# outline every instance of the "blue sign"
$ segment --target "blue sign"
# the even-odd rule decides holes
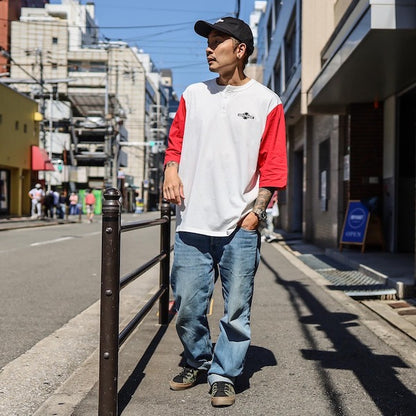
[[[350,201],[347,211],[344,223],[341,239],[341,243],[358,244],[364,244],[365,240],[369,217],[369,212],[367,208],[359,201]]]

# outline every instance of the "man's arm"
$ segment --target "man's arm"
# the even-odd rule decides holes
[[[253,211],[258,210],[264,211],[267,207],[273,194],[275,190],[275,188],[260,188],[259,191],[258,196],[254,204]]]
[[[179,205],[181,204],[181,201],[184,197],[183,189],[183,185],[178,173],[179,164],[174,161],[168,161],[165,165],[165,172],[163,186],[163,197],[170,202]]]
[[[184,98],[182,96],[174,119],[169,134],[168,147],[166,151],[164,164],[165,166],[163,188],[163,197],[172,203],[179,205],[184,197],[182,182],[178,174],[179,165],[181,157],[185,123],[186,115],[186,106]]]
[[[253,211],[263,211],[266,209],[269,202],[275,190],[275,188],[264,187],[266,188],[259,188],[259,192],[254,204],[252,213],[251,212],[243,218],[239,225],[243,228],[249,230],[253,230],[257,229],[258,225],[259,225],[260,221],[257,215]]]

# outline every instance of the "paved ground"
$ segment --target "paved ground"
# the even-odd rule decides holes
[[[157,327],[155,311],[150,315],[121,350],[119,376],[119,414],[125,416],[142,415],[181,415],[185,414],[260,415],[413,415],[416,408],[416,398],[413,392],[416,382],[416,360],[414,340],[392,327],[364,306],[349,298],[341,291],[335,291],[327,287],[327,280],[309,268],[279,243],[264,244],[262,261],[256,280],[252,325],[253,329],[253,341],[248,354],[245,373],[237,381],[237,401],[234,407],[223,409],[212,409],[209,403],[208,387],[204,382],[187,391],[175,392],[169,390],[168,381],[178,371],[182,349],[176,335],[173,323],[166,327]],[[77,377],[48,401],[35,415],[71,415],[76,416],[95,415],[98,411],[98,384],[77,404],[69,403],[74,389],[84,378],[82,371]],[[212,316],[210,318],[214,338],[217,334],[217,323],[222,309],[221,294],[217,287]],[[91,368],[91,363],[85,368],[96,373],[96,361]]]
[[[413,393],[416,386],[416,337],[415,302],[413,296],[404,300],[384,299],[355,301],[332,284],[319,269],[308,267],[304,255],[322,255],[322,249],[301,242],[297,237],[280,235],[277,241],[271,244],[264,243],[262,249],[262,262],[257,276],[252,320],[253,340],[247,359],[246,370],[237,382],[237,401],[235,406],[225,409],[213,409],[209,404],[208,386],[204,383],[184,392],[171,392],[168,387],[168,381],[178,370],[181,347],[176,335],[173,322],[167,327],[158,327],[156,312],[153,310],[120,351],[119,386],[119,415],[181,415],[185,414],[266,415],[414,415],[416,407],[416,399]],[[31,415],[89,416],[98,414],[98,351],[95,351],[56,391],[52,392],[37,411],[11,413],[0,406],[0,416]],[[222,309],[221,293],[217,288],[210,322],[214,337],[217,333],[217,323]],[[396,269],[407,279],[412,272],[410,262],[398,260]],[[367,264],[373,262],[370,272],[382,275],[382,270],[376,270],[378,264],[377,257],[369,253]],[[355,251],[343,254],[347,264],[354,261]],[[358,259],[365,266],[365,257],[359,255]],[[6,227],[6,222],[0,222],[0,229]],[[97,319],[97,311],[88,319]],[[27,222],[26,226],[34,226],[35,222]],[[25,377],[14,372],[13,377]],[[16,221],[8,225],[16,227]],[[36,226],[45,225],[37,221]],[[30,366],[30,359],[24,364]]]

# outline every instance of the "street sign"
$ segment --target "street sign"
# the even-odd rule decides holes
[[[344,221],[340,244],[340,250],[342,250],[342,244],[351,244],[362,245],[362,251],[364,251],[365,242],[369,220],[370,218],[370,214],[366,206],[359,201],[351,200],[349,202]]]

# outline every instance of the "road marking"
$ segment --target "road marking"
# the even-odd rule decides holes
[[[58,242],[67,240],[74,239],[74,237],[61,237],[63,238],[58,238],[56,239],[39,242],[33,243],[29,245],[31,246],[37,246],[51,244]]]

